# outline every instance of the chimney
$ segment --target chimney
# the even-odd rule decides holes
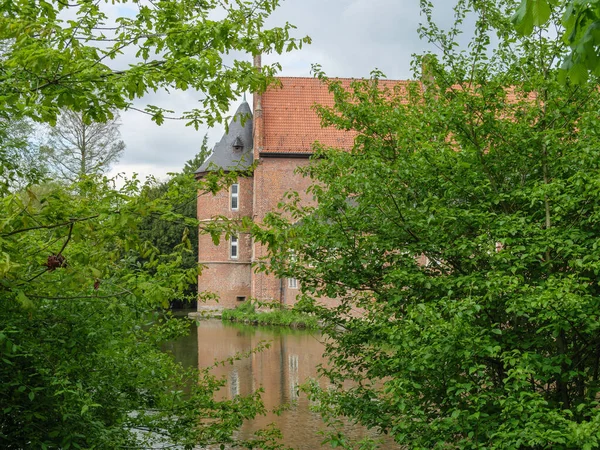
[[[262,94],[258,92],[253,92],[253,146],[254,160],[258,161],[260,152],[263,147],[263,134],[264,126],[262,107]],[[255,54],[253,61],[254,66],[260,73],[262,68],[261,54]]]
[[[259,72],[260,72],[262,67],[261,60],[261,53],[254,55],[253,59],[253,63],[254,67],[258,68]]]

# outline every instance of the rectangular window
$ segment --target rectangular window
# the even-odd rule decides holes
[[[237,211],[239,208],[239,184],[232,184],[230,190],[230,207],[232,211]]]
[[[238,237],[236,236],[232,236],[230,240],[230,255],[231,259],[238,259]]]
[[[292,289],[297,289],[297,279],[295,278],[289,278],[288,281],[288,287]]]

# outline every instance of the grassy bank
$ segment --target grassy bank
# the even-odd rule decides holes
[[[295,328],[301,328],[318,329],[318,323],[315,317],[301,313],[293,309],[283,307],[278,304],[260,304],[261,307],[267,307],[271,309],[264,311],[257,311],[257,303],[250,301],[246,301],[234,309],[230,310],[224,310],[222,313],[222,320],[226,320],[258,325],[281,326],[285,326]]]

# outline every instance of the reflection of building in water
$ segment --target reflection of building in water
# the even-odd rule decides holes
[[[220,391],[222,396],[232,398],[237,395],[248,395],[260,387],[264,388],[263,400],[267,409],[298,399],[298,386],[309,378],[317,378],[316,368],[322,361],[323,346],[318,339],[307,333],[293,334],[266,332],[256,328],[247,326],[227,326],[218,321],[205,321],[198,329],[198,360],[199,368],[212,366],[216,360],[221,360],[246,353],[246,356],[235,359],[231,364],[227,363],[214,368],[212,372],[227,379],[227,388]],[[269,347],[259,352],[251,352],[265,341],[269,341]]]
[[[275,422],[285,437],[285,444],[299,450],[312,450],[320,447],[324,436],[316,434],[324,428],[319,414],[310,410],[308,400],[305,395],[298,395],[298,385],[304,383],[309,378],[317,378],[317,366],[326,364],[323,357],[324,347],[318,334],[285,330],[262,329],[238,324],[227,324],[217,320],[206,320],[198,329],[198,354],[199,368],[213,366],[213,374],[224,377],[228,384],[217,393],[222,398],[231,399],[238,395],[249,395],[261,387],[265,390],[262,398],[267,410],[272,410],[290,402],[296,402],[296,405],[285,411],[279,417],[272,414],[258,417],[242,426],[239,434],[242,439],[250,438],[253,432]],[[348,424],[345,430],[353,439],[359,439],[367,434],[365,429]],[[215,360],[222,361],[242,353],[250,354],[228,363],[215,365]],[[270,347],[260,352],[250,352],[264,341],[270,341]],[[390,443],[381,448],[392,449],[399,448]],[[320,384],[324,389],[327,383],[321,379]]]
[[[290,390],[289,397],[290,395],[290,400],[294,401],[298,399],[299,380],[298,373],[298,355],[290,354],[288,357],[289,382]]]

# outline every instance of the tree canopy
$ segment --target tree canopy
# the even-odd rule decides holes
[[[187,249],[182,254],[181,266],[185,268],[196,268],[198,264],[198,235],[196,229],[198,185],[194,179],[194,173],[211,153],[208,147],[208,136],[205,135],[201,144],[200,151],[191,159],[187,161],[181,171],[171,175],[170,179],[164,182],[156,183],[149,188],[148,197],[156,199],[160,198],[172,205],[173,209],[177,214],[175,216],[151,215],[145,216],[140,225],[140,237],[155,246],[159,253],[167,254],[183,242],[187,244]],[[175,299],[174,304],[190,303],[196,304],[198,289],[198,281],[195,277],[184,290],[185,295],[180,299]]]
[[[354,131],[358,133],[351,152],[317,145],[312,164],[302,171],[315,181],[310,190],[319,206],[304,207],[291,196],[284,214],[273,214],[254,230],[254,238],[269,245],[273,255],[261,268],[300,280],[305,310],[318,314],[331,338],[327,347],[330,363],[321,370],[332,382],[325,391],[313,386],[311,391],[327,421],[343,416],[389,435],[407,448],[588,449],[600,447],[598,395],[600,367],[599,205],[600,159],[598,108],[600,97],[596,84],[562,84],[555,62],[567,49],[548,32],[556,23],[541,24],[543,33],[518,36],[509,20],[516,2],[460,2],[455,10],[458,26],[467,16],[476,18],[475,36],[466,50],[455,43],[461,27],[445,31],[428,22],[421,29],[422,36],[439,46],[439,54],[416,59],[415,67],[425,72],[421,82],[399,84],[395,89],[383,89],[376,71],[370,80],[354,81],[348,91],[336,79],[327,81],[336,106],[319,109],[324,125]],[[338,298],[340,305],[332,310],[318,306],[320,297]],[[434,17],[430,3],[422,2],[425,19]],[[336,433],[330,442],[354,448]],[[502,38],[491,46],[492,34]]]
[[[39,143],[35,137],[36,133],[35,127],[29,119],[20,119],[0,121],[0,194],[5,194],[11,189],[20,189],[41,179],[48,172],[48,168],[40,151]]]
[[[590,74],[594,76],[600,75],[600,35],[598,31],[600,27],[600,6],[596,0],[570,0],[566,1],[552,0],[522,0],[512,18],[518,32],[522,34],[531,34],[536,27],[540,32],[550,20],[556,27],[552,32],[558,34],[558,39],[562,40],[570,46],[570,52],[564,56],[562,64],[563,76],[568,76],[573,82],[582,82],[587,80]],[[562,13],[562,21],[557,20]]]
[[[189,283],[197,281],[197,267],[181,267],[182,256],[188,253],[185,241],[168,252],[161,252],[140,237],[140,223],[149,215],[169,215],[174,220],[178,217],[169,202],[149,196],[150,189],[134,181],[117,190],[113,190],[111,181],[85,178],[70,191],[60,183],[2,196],[2,227],[0,231],[0,384],[0,446],[9,449],[32,448],[155,448],[164,445],[178,445],[183,448],[234,442],[233,433],[245,419],[263,410],[256,396],[221,402],[213,401],[213,393],[225,382],[210,375],[209,370],[185,370],[159,349],[162,343],[187,331],[188,322],[172,320],[162,311],[172,299],[180,299]]]
[[[265,21],[278,4],[278,0],[266,0],[222,2],[218,0],[195,0],[147,2],[128,1],[91,3],[84,0],[66,2],[59,0],[42,1],[12,0],[1,4],[0,40],[8,43],[0,58],[0,98],[3,104],[2,117],[14,118],[25,114],[39,121],[54,123],[61,108],[66,107],[83,114],[86,120],[103,122],[112,116],[111,111],[131,106],[133,100],[159,89],[198,90],[198,107],[180,113],[193,126],[204,122],[210,125],[220,121],[230,102],[246,91],[257,91],[265,88],[268,76],[273,74],[278,65],[264,66],[260,74],[250,61],[231,58],[232,62],[223,62],[227,53],[237,51],[252,55],[289,51],[310,40],[306,38],[297,39],[290,36],[292,25],[286,23],[281,27],[265,28]],[[170,112],[168,107],[149,105],[144,109],[159,125]]]

